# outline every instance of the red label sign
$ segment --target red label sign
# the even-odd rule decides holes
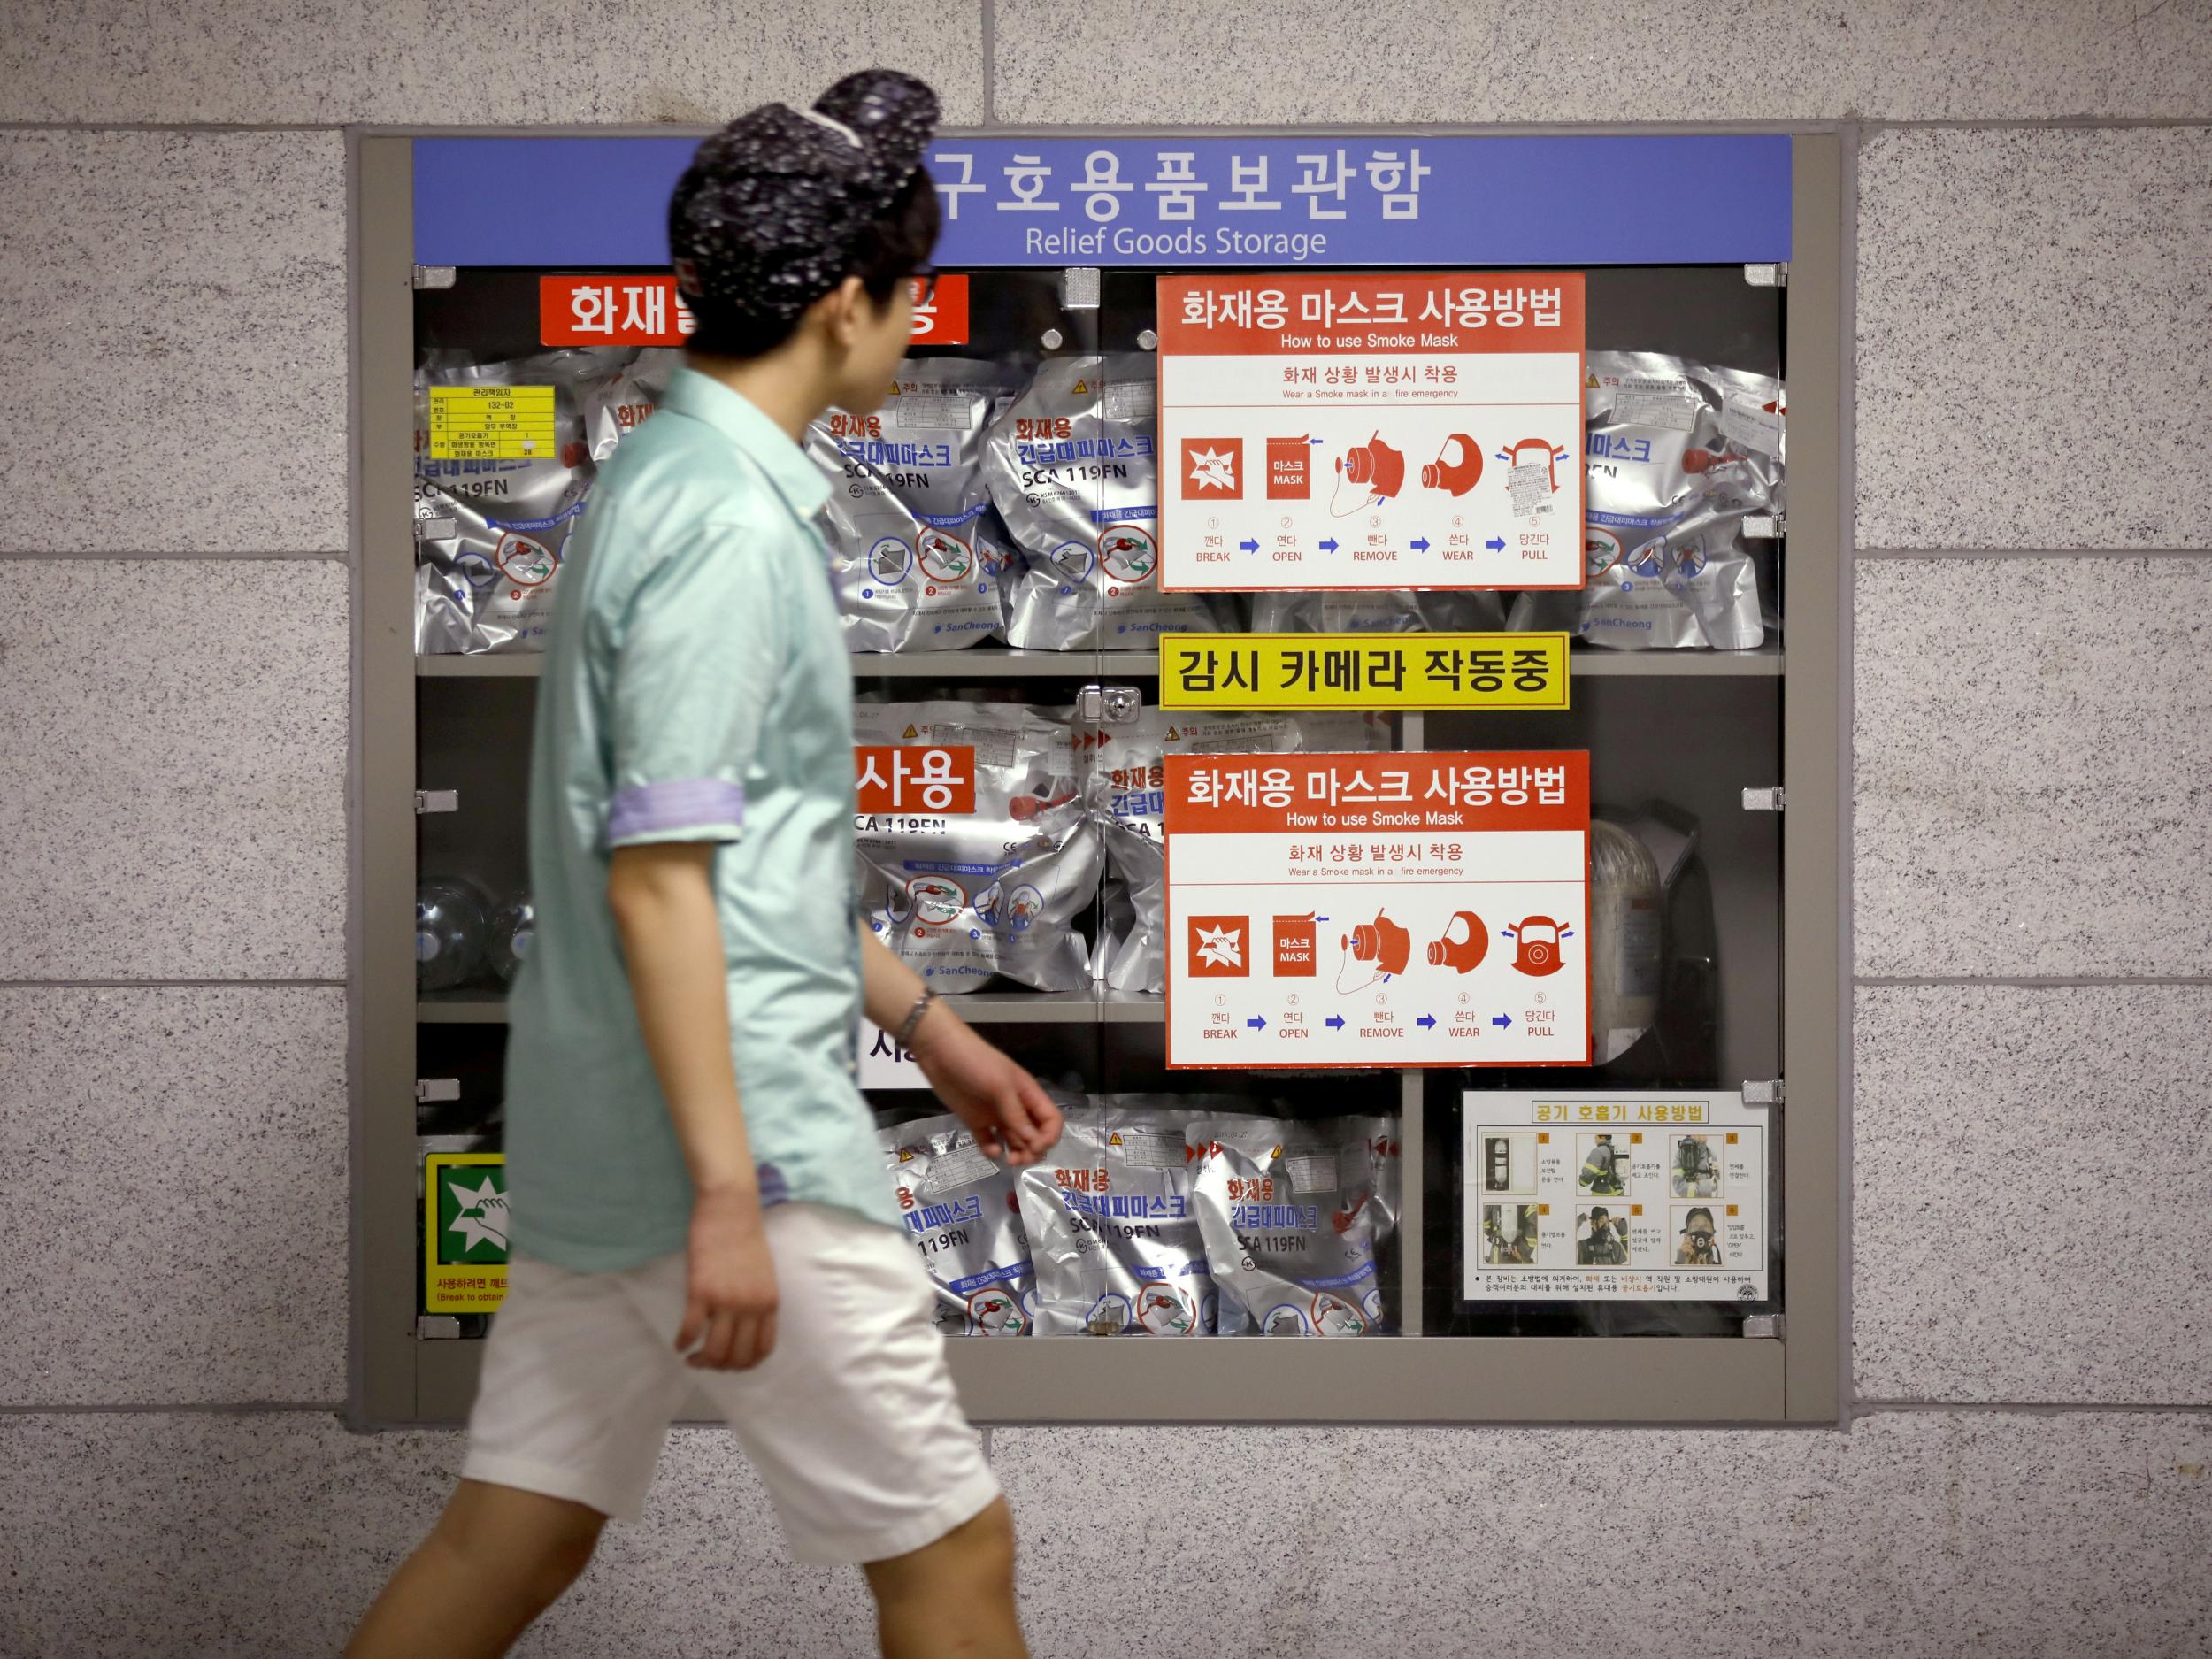
[[[925,300],[922,283],[918,279],[911,337],[917,344],[955,345],[970,342],[969,278],[964,274],[941,274],[936,280],[933,294]]]
[[[541,342],[547,346],[681,346],[696,326],[671,276],[557,275],[540,278]],[[922,279],[913,280],[916,303],[912,336],[918,344],[950,345],[969,342],[968,277],[956,274],[938,277],[934,296],[924,302]]]
[[[857,810],[865,813],[927,816],[966,815],[975,811],[975,751],[972,746],[919,746],[873,745],[855,748]]]
[[[541,342],[548,346],[680,346],[696,326],[670,277],[587,275],[551,275],[540,279]]]

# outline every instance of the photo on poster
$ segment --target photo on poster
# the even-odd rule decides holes
[[[1486,1203],[1483,1207],[1483,1233],[1482,1258],[1484,1265],[1497,1267],[1533,1267],[1537,1262],[1540,1208],[1535,1204]]]
[[[1724,1266],[1724,1249],[1715,1211],[1709,1206],[1675,1206],[1672,1212],[1674,1245],[1673,1264],[1679,1267],[1717,1268]]]
[[[1490,1133],[1480,1137],[1482,1163],[1479,1177],[1481,1190],[1486,1195],[1533,1196],[1536,1190],[1536,1135],[1532,1133]]]
[[[1577,1138],[1578,1162],[1578,1188],[1580,1194],[1592,1197],[1623,1196],[1626,1194],[1630,1166],[1627,1137],[1602,1132],[1579,1133]]]
[[[1709,1199],[1721,1197],[1723,1179],[1718,1137],[1709,1133],[1692,1133],[1670,1136],[1668,1162],[1671,1195],[1676,1198]]]
[[[1578,1212],[1576,1225],[1576,1263],[1578,1266],[1624,1266],[1629,1264],[1628,1215],[1596,1204]]]

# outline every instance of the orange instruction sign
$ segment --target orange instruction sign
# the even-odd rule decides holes
[[[1163,466],[1161,581],[1164,589],[1576,588],[1581,586],[1583,275],[1574,273],[1184,275],[1159,280],[1159,448]]]
[[[1165,764],[1169,1065],[1176,1067],[1582,1065],[1589,1064],[1588,757],[1583,750],[1460,753],[1168,756]]]

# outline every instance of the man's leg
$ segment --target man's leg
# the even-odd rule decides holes
[[[536,1617],[567,1589],[588,1563],[606,1517],[583,1504],[464,1479],[429,1536],[399,1570],[370,1610],[345,1652],[345,1659],[497,1659]]]
[[[1014,1535],[1007,1505],[1002,1498],[933,1543],[903,1555],[867,1564],[864,1569],[878,1606],[879,1635],[884,1659],[1024,1659],[1027,1652],[1018,1622],[1014,1585]]]

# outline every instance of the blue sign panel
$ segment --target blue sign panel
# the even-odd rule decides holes
[[[1560,266],[1787,261],[1791,251],[1791,141],[1784,134],[1647,136],[1004,139],[941,138],[927,153],[945,217],[936,262],[944,267],[1100,265],[1233,266]],[[665,203],[696,143],[692,138],[427,138],[415,141],[415,262],[428,265],[580,267],[666,265]]]

